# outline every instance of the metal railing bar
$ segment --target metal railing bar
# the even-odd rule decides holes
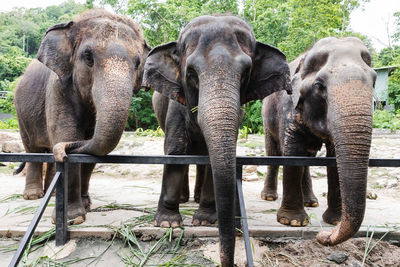
[[[46,208],[49,201],[51,197],[51,195],[60,176],[60,172],[56,172],[56,173],[44,197],[29,226],[22,239],[20,244],[9,265],[9,267],[12,267],[17,266],[24,252],[26,247],[32,236],[41,218],[43,213]]]
[[[239,204],[240,208],[241,218],[242,229],[245,246],[247,260],[247,264],[246,266],[250,267],[254,266],[252,253],[252,249],[250,241],[249,231],[248,230],[247,217],[245,207],[243,192],[242,187],[242,165],[237,165],[236,172],[237,191],[237,195],[239,199]]]
[[[101,157],[83,154],[68,154],[68,163],[109,163],[132,164],[210,164],[209,158],[208,156],[186,155],[168,155],[146,156],[111,155]],[[334,157],[311,157],[289,156],[259,156],[255,157],[251,156],[237,156],[237,165],[276,165],[307,166],[335,166],[336,162]],[[29,153],[0,153],[0,162],[55,162],[53,154]],[[369,158],[369,167],[400,167],[400,159],[383,159]]]
[[[65,244],[69,239],[69,234],[67,222],[67,214],[68,192],[68,163],[56,163],[56,171],[62,173],[56,186],[56,203],[55,207],[56,217],[56,246],[61,246]]]
[[[46,154],[42,153],[0,153],[0,162],[55,162],[54,156],[50,153]]]

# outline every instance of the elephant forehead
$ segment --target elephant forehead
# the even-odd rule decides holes
[[[214,34],[216,37],[222,33],[228,34],[232,34],[238,30],[244,31],[249,33],[250,37],[254,37],[252,30],[248,24],[239,18],[232,16],[221,15],[219,16],[202,16],[195,19],[190,22],[186,26],[182,31],[179,38],[180,43],[187,41],[188,37],[190,40],[194,36],[199,36],[207,33],[211,35]]]
[[[107,47],[110,42],[117,42],[125,44],[124,46],[129,50],[133,51],[137,51],[142,49],[144,41],[144,37],[141,33],[134,30],[132,28],[125,24],[113,21],[106,19],[99,18],[90,21],[82,28],[79,34],[82,39],[92,39],[98,46],[103,47]]]

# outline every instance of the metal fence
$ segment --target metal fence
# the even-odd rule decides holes
[[[52,193],[56,188],[56,246],[62,246],[69,240],[69,234],[67,226],[68,168],[69,163],[108,163],[131,164],[196,164],[205,165],[210,164],[209,156],[180,156],[176,155],[160,156],[137,156],[111,155],[100,157],[88,155],[76,154],[69,154],[67,163],[56,163],[56,173],[37,211],[21,241],[19,246],[9,266],[17,266],[22,256],[29,241],[33,234],[50,199]],[[336,161],[334,157],[317,158],[313,157],[280,157],[276,156],[262,157],[252,157],[242,156],[237,158],[236,162],[237,196],[237,202],[240,208],[236,215],[241,218],[242,229],[246,252],[248,266],[254,266],[246,216],[242,187],[242,169],[243,165],[263,165],[310,166],[336,166]],[[0,153],[0,162],[55,162],[53,155],[51,154],[30,153],[26,154]],[[400,159],[369,159],[369,167],[400,167]]]

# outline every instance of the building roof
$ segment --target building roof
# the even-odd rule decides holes
[[[390,71],[395,69],[399,67],[400,67],[400,66],[386,66],[384,67],[374,68],[375,71],[381,71],[385,70]]]

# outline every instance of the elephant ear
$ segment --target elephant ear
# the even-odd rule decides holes
[[[278,49],[269,45],[257,42],[256,47],[255,57],[249,83],[247,90],[241,93],[241,102],[242,104],[252,100],[261,99],[279,90],[285,90],[291,94],[290,75],[289,68],[284,54]]]
[[[68,34],[73,23],[71,20],[70,22],[66,23],[58,24],[53,26],[48,29],[41,43],[37,56],[38,60],[41,62],[58,75],[62,83],[66,83],[71,77],[72,73],[72,65],[71,60],[73,49],[73,47],[68,37]]]
[[[137,68],[136,85],[133,91],[136,95],[142,87],[143,76],[144,66],[145,68],[145,63],[147,59],[148,55],[151,50],[151,47],[146,43],[148,42],[144,41],[143,53],[140,57],[140,63],[138,67]]]
[[[177,50],[177,42],[171,42],[166,44],[158,46],[151,50],[147,58],[144,69],[142,86],[147,90],[151,88],[157,91],[163,95],[180,103],[186,106],[186,102],[181,83],[179,67],[179,58]]]

